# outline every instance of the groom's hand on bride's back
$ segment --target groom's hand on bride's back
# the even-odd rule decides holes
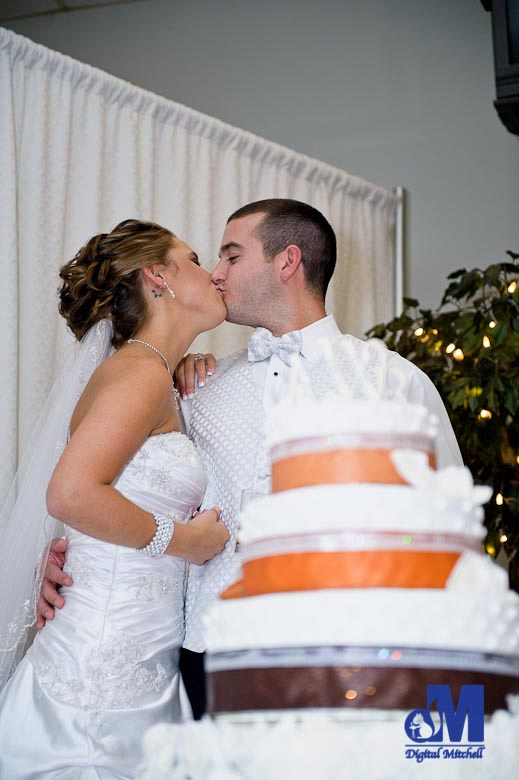
[[[58,592],[58,588],[63,585],[70,586],[73,581],[70,575],[63,571],[67,542],[65,538],[56,538],[52,540],[44,576],[37,605],[37,626],[39,630],[44,627],[47,620],[53,620],[55,613],[55,608],[61,609],[65,603],[63,598]]]

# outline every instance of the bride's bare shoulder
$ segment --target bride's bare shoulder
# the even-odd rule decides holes
[[[132,355],[115,353],[96,369],[85,386],[76,406],[71,421],[71,431],[75,430],[88,414],[95,408],[98,412],[126,416],[131,419],[144,413],[147,418],[146,409],[154,409],[159,419],[168,411],[171,400],[171,378],[163,365],[152,357],[142,356],[136,358]]]

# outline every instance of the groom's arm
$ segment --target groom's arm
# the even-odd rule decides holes
[[[388,376],[388,389],[394,391],[401,385],[400,389],[408,403],[424,405],[438,420],[438,433],[436,442],[437,462],[437,468],[445,468],[449,466],[463,467],[463,462],[458,443],[444,404],[436,388],[428,376],[414,364],[396,353],[391,353]]]

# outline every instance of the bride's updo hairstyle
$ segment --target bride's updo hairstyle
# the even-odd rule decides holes
[[[148,314],[140,273],[141,268],[155,264],[168,265],[167,254],[174,244],[175,236],[168,230],[155,223],[129,219],[120,223],[109,233],[98,234],[89,240],[78,252],[75,257],[60,269],[60,278],[64,281],[59,290],[60,302],[59,310],[78,341],[94,325],[103,318],[110,318],[114,326],[113,345],[117,348],[130,338],[145,324]]]

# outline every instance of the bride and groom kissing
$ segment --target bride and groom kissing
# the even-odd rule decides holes
[[[365,343],[340,332],[332,316],[326,316],[324,299],[336,262],[336,237],[326,218],[310,205],[287,199],[271,199],[248,204],[232,214],[223,233],[218,262],[211,276],[199,267],[197,254],[171,232],[154,224],[129,220],[90,240],[61,271],[60,310],[80,344],[77,361],[85,360],[75,382],[67,373],[68,417],[62,399],[58,401],[68,443],[50,477],[45,499],[50,514],[66,524],[65,571],[59,565],[65,542],[55,543],[39,603],[41,627],[47,621],[0,696],[0,778],[130,778],[139,759],[141,736],[151,724],[179,720],[179,668],[182,646],[184,662],[204,650],[202,615],[214,599],[235,577],[240,562],[236,549],[237,520],[243,491],[268,492],[269,464],[263,433],[265,406],[279,398],[289,376],[291,355],[297,352],[318,396],[327,393],[323,340],[338,354],[345,339],[354,346],[343,353],[363,360]],[[172,392],[171,373],[197,334],[224,321],[256,327],[247,348],[218,362],[215,374],[193,393],[193,357],[181,366],[183,405]],[[424,404],[440,418],[438,460],[440,467],[461,462],[459,450],[440,397],[424,373],[396,354],[390,355],[386,389],[387,398],[398,388],[409,402]],[[11,621],[22,644],[27,621]],[[340,365],[346,381],[357,375],[343,358]],[[366,391],[360,382],[352,388],[358,398]]]

